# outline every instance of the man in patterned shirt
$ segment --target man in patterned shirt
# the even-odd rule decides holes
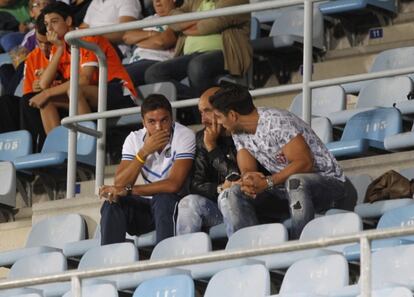
[[[336,203],[345,197],[345,178],[342,170],[336,160],[316,135],[309,125],[290,112],[273,108],[255,108],[251,96],[246,88],[234,85],[223,88],[209,99],[214,108],[218,122],[231,132],[236,146],[238,165],[243,177],[239,184],[224,192],[219,198],[219,207],[222,212],[227,228],[234,231],[252,224],[252,220],[258,222],[255,216],[256,200],[262,200],[261,204],[281,204],[283,198],[289,202],[289,210],[292,223],[290,238],[297,239],[307,222],[314,218],[315,213],[334,207]],[[257,170],[257,162],[263,166],[270,174],[266,176]]]

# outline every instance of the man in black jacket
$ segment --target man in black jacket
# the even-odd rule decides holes
[[[239,179],[236,155],[236,150],[231,136],[215,119],[212,106],[209,102],[209,97],[213,95],[220,88],[214,87],[205,91],[200,98],[198,106],[204,128],[196,134],[196,154],[194,162],[194,171],[191,186],[191,194],[183,198],[180,202],[178,208],[178,216],[176,229],[178,235],[183,234],[197,232],[204,228],[208,228],[223,222],[222,216],[217,204],[217,198],[223,189],[230,187],[235,180]]]

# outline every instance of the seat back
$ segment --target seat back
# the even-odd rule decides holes
[[[309,295],[316,294],[325,294],[332,290],[341,288],[349,284],[348,268],[348,264],[345,258],[341,255],[330,255],[328,256],[316,257],[298,261],[291,265],[287,271],[283,280],[279,293],[282,295],[305,293]]]
[[[366,191],[369,185],[372,181],[372,177],[367,174],[362,174],[358,175],[352,175],[348,176],[348,178],[354,187],[356,191],[357,195],[357,200],[356,204],[360,204],[364,202]]]
[[[408,288],[404,287],[392,287],[388,288],[381,289],[375,290],[373,290],[371,294],[372,297],[413,297],[412,293]],[[362,295],[361,294],[356,297],[362,297]]]
[[[210,237],[206,233],[199,232],[167,238],[158,243],[154,248],[151,255],[150,260],[159,260],[175,258],[179,258],[198,255],[210,252],[212,249]]]
[[[332,126],[331,121],[326,117],[319,117],[317,118],[313,118],[311,121],[311,126],[313,130],[316,134],[321,140],[325,144],[333,141],[333,137]]]
[[[77,161],[88,165],[95,166],[96,162],[96,138],[86,134],[82,133],[77,133]],[[44,144],[42,149],[42,153],[67,152],[68,150],[68,130],[65,126],[60,126],[53,129],[47,136]],[[80,125],[92,129],[96,129],[96,124],[93,122],[84,122]]]
[[[0,162],[0,204],[9,206],[14,208],[16,205],[16,173],[15,168],[12,162]]]
[[[318,88],[312,90],[312,115],[317,116],[326,116],[331,113],[343,110],[346,108],[346,95],[344,89],[340,86],[329,86],[331,87]],[[301,93],[295,96],[288,110],[300,117],[302,117],[303,94]]]
[[[414,225],[414,205],[409,205],[402,207],[396,208],[385,212],[381,217],[377,225],[377,229],[393,228],[397,227],[412,226]],[[414,240],[414,235],[408,235],[403,237],[405,239]]]
[[[0,161],[12,161],[18,157],[26,156],[32,153],[32,140],[31,136],[29,132],[25,130],[18,130],[20,131],[9,132],[0,134]]]
[[[365,85],[361,90],[356,105],[357,108],[366,107],[392,107],[394,103],[407,100],[407,96],[413,89],[413,82],[409,77],[403,76],[396,77],[384,78],[371,81]]]
[[[163,296],[186,297],[194,297],[194,283],[191,277],[187,275],[171,275],[152,279],[145,281],[134,291],[133,297],[154,297]]]
[[[380,108],[378,109],[361,112],[351,117],[346,124],[346,125],[340,141],[363,139],[373,140],[383,142],[386,136],[394,135],[402,131],[402,120],[401,113],[396,108]]]
[[[304,22],[304,9],[303,5],[299,5],[280,9],[281,13],[277,19],[276,18],[273,24],[269,36],[273,37],[277,36],[290,35],[296,37],[298,37],[303,40],[304,32],[303,34]],[[324,22],[323,17],[320,11],[318,6],[315,5],[313,11],[313,38],[312,43],[315,48],[323,49],[325,45],[324,32]]]
[[[245,249],[261,247],[275,245],[282,243],[288,240],[288,234],[284,224],[274,223],[272,224],[267,224],[252,226],[244,228],[238,230],[229,238],[225,250],[237,249]]]
[[[109,283],[107,284],[103,283],[103,284],[90,285],[86,286],[82,286],[82,297],[93,297],[97,296],[102,297],[119,297],[118,292],[114,285]],[[65,297],[72,297],[73,295],[71,291],[69,291],[62,296]]]
[[[18,260],[13,264],[10,270],[7,278],[10,279],[25,278],[59,273],[67,270],[67,262],[65,256],[60,252],[51,252],[49,253],[37,254],[25,257]]]
[[[46,218],[34,224],[28,236],[26,243],[26,247],[47,246],[59,248],[63,248],[64,244],[69,242],[73,242],[85,239],[85,220],[78,214],[65,214],[62,215]]]
[[[375,72],[387,70],[403,68],[410,67],[414,66],[414,47],[404,47],[402,48],[397,48],[386,50],[380,53],[376,56],[370,69],[370,72]]]
[[[414,283],[414,272],[412,268],[414,267],[414,245],[410,244],[411,245],[402,245],[390,248],[380,249],[372,254],[372,264],[371,268],[372,276],[372,288],[381,288],[388,284],[396,284],[412,288]]]
[[[300,240],[303,241],[315,240],[320,238],[338,236],[355,233],[362,231],[363,227],[361,218],[355,213],[351,212],[341,213],[318,217],[312,220],[306,224],[300,236]],[[343,249],[344,245],[338,245],[334,246],[330,246],[329,249],[340,251],[344,250]]]
[[[111,266],[115,266],[123,264],[128,264],[133,262],[138,261],[139,257],[138,252],[136,248],[133,243],[129,242],[119,243],[106,245],[102,246],[97,246],[90,249],[83,255],[80,261],[78,266],[78,270],[82,270],[94,268],[99,268]]]
[[[414,167],[410,167],[412,168],[407,168],[399,170],[399,173],[405,177],[411,180],[412,179],[414,179]]]
[[[252,296],[268,296],[270,292],[270,278],[268,270],[262,264],[257,264],[253,265],[240,266],[233,268],[226,269],[215,274],[210,281],[205,292],[204,297],[211,297],[224,296],[229,297]]]

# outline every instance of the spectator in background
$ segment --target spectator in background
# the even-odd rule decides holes
[[[242,174],[241,184],[233,186],[222,194],[219,198],[219,207],[229,230],[234,232],[241,228],[257,223],[256,210],[259,205],[265,205],[268,211],[274,210],[275,214],[280,208],[281,200],[288,200],[290,215],[292,221],[291,238],[297,239],[306,223],[314,218],[315,213],[334,207],[336,203],[345,198],[345,179],[342,169],[329,151],[313,131],[310,126],[288,111],[271,108],[255,108],[250,93],[246,88],[238,86],[230,86],[220,90],[210,97],[218,123],[231,132],[238,152],[237,155],[238,165]],[[266,176],[257,170],[257,161],[271,173]],[[267,193],[266,197],[259,196],[263,193]]]
[[[31,29],[32,29],[33,25],[31,25],[31,17],[29,11],[30,9],[28,4],[28,0],[0,0],[0,12],[5,13],[9,13],[16,19],[17,23],[17,27],[8,29],[3,27],[3,30],[0,34],[0,44],[3,50],[3,51],[7,52],[17,45],[21,43],[25,33]],[[3,15],[0,22],[0,23],[4,22]],[[14,33],[10,33],[13,31],[18,31]]]
[[[47,31],[48,41],[52,43],[51,58],[48,65],[41,75],[39,81],[39,85],[42,91],[31,98],[29,102],[30,106],[40,109],[43,125],[46,133],[48,133],[55,127],[60,125],[59,109],[68,109],[69,105],[70,54],[69,47],[64,40],[64,35],[68,32],[73,29],[72,22],[71,10],[69,6],[61,2],[55,2],[44,8],[43,12]],[[84,37],[83,40],[97,44],[107,57],[108,72],[107,109],[115,109],[135,106],[136,93],[131,80],[124,68],[117,54],[112,46],[106,38],[100,36]],[[98,101],[98,67],[97,58],[94,53],[81,47],[80,52],[80,70],[79,79],[78,112],[80,114],[88,113],[97,109]],[[53,86],[53,82],[59,74],[65,82],[57,86]]]
[[[172,58],[174,54],[174,47],[177,39],[173,30],[165,25],[163,26],[157,26],[125,32],[123,39],[125,44],[130,45],[135,45],[136,47],[130,60],[129,64],[125,65],[126,69],[133,81],[135,86],[137,86],[145,84],[145,79],[144,77],[146,69],[152,65],[160,61],[164,61]],[[155,14],[144,19],[148,19],[166,16],[175,6],[174,0],[153,0],[153,6],[155,10]]]
[[[138,235],[149,232],[155,229],[157,242],[174,235],[174,218],[176,211],[176,205],[180,198],[179,193],[183,188],[193,162],[195,147],[194,132],[178,123],[174,123],[172,117],[172,109],[169,101],[162,95],[154,94],[147,97],[141,106],[141,110],[144,128],[131,133],[125,140],[122,151],[122,160],[116,171],[114,186],[101,186],[99,193],[100,197],[107,199],[101,209],[101,245],[125,241],[126,232],[132,235]],[[135,185],[140,173],[145,181],[145,185]]]
[[[169,25],[178,34],[178,38],[175,50],[175,58],[152,65],[145,73],[146,83],[153,83],[165,81],[171,81],[176,85],[179,99],[198,97],[207,89],[215,84],[216,76],[227,73],[240,76],[245,74],[250,67],[252,56],[252,51],[249,38],[250,32],[250,14],[244,14],[211,18]],[[176,15],[184,13],[209,10],[249,3],[248,0],[185,0],[182,6],[171,11],[169,15]],[[187,76],[189,80],[189,86],[180,82]]]
[[[230,178],[239,179],[236,155],[236,150],[230,134],[217,122],[208,98],[221,88],[214,87],[205,91],[200,98],[198,106],[201,115],[201,119],[204,129],[196,133],[196,152],[190,190],[191,194],[185,197],[179,202],[177,224],[176,230],[178,235],[189,233],[198,232],[205,228],[209,228],[223,222],[222,216],[217,204],[217,198],[223,189],[229,188],[233,183],[225,178],[234,179]]]
[[[3,89],[3,95],[13,95],[15,91],[23,76],[24,61],[29,53],[34,50],[37,45],[36,31],[34,27],[33,29],[26,33],[21,44],[18,46],[16,46],[7,53],[9,54],[13,64],[4,64],[0,66],[0,81],[2,85]],[[30,11],[30,15],[35,22],[41,13],[41,10],[47,5],[55,1],[53,0],[30,0],[29,3]]]
[[[92,0],[88,8],[82,24],[81,24],[80,28],[91,28],[100,26],[111,25],[133,21],[140,19],[142,16],[142,9],[139,0]],[[124,32],[117,32],[113,33],[108,33],[101,36],[106,37],[112,44],[119,45],[119,49],[125,57],[130,49],[127,46],[123,45],[123,36]]]
[[[39,78],[48,65],[52,46],[48,40],[46,34],[46,28],[44,24],[44,17],[41,13],[36,23],[36,36],[37,47],[28,55],[24,64],[23,91],[23,96],[21,101],[20,99],[20,118],[21,128],[29,131],[32,135],[34,151],[40,151],[46,136],[40,115],[39,109],[31,108],[29,104],[30,99],[42,90],[39,84]],[[61,82],[57,76],[52,85],[56,86],[60,84]]]

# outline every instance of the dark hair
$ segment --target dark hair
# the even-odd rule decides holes
[[[141,106],[141,113],[143,118],[147,112],[153,111],[159,109],[164,109],[168,111],[171,116],[172,116],[172,109],[171,105],[169,101],[164,95],[160,94],[151,94],[145,98],[142,105]]]
[[[63,2],[59,1],[57,1],[47,5],[46,7],[42,9],[42,13],[45,15],[48,14],[55,13],[59,15],[65,20],[69,17],[73,17],[71,7]]]
[[[40,34],[45,36],[47,32],[47,29],[44,22],[44,13],[42,12],[38,17],[36,20],[35,24],[36,32]]]
[[[209,100],[213,107],[215,109],[227,115],[230,110],[232,110],[242,115],[247,115],[254,111],[255,107],[253,103],[253,100],[247,88],[239,85],[233,84],[228,84],[228,85],[221,87],[214,95],[210,96]]]

